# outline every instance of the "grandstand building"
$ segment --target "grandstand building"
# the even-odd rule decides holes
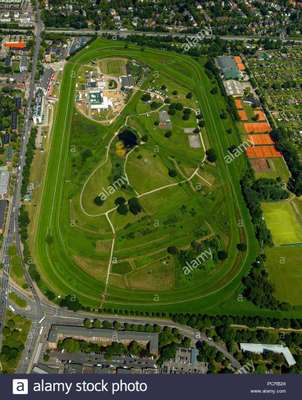
[[[36,125],[39,124],[41,124],[43,121],[43,115],[45,103],[45,96],[42,88],[39,88],[36,93],[35,102],[33,113],[33,120]]]

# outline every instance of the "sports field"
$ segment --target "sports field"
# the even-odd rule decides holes
[[[262,206],[266,223],[272,234],[274,245],[280,245],[302,243],[302,226],[294,209],[290,202],[286,201],[281,202],[267,203],[263,203]]]
[[[241,195],[239,181],[245,162],[244,156],[227,166],[222,159],[229,146],[238,140],[236,135],[227,134],[226,130],[233,126],[231,119],[221,121],[220,110],[227,105],[219,94],[214,96],[209,93],[213,86],[205,73],[202,62],[183,55],[131,46],[124,48],[124,43],[97,40],[66,63],[57,113],[53,128],[51,146],[42,193],[41,208],[37,210],[38,224],[31,245],[34,258],[42,278],[51,290],[60,296],[73,294],[85,305],[96,307],[131,307],[156,310],[190,310],[193,303],[200,310],[216,305],[237,290],[242,275],[250,265],[257,247],[248,213]],[[126,106],[109,126],[86,118],[75,109],[75,85],[80,67],[105,60],[111,74],[121,74],[122,64],[115,65],[115,61],[128,58],[143,66],[146,73],[129,94]],[[210,247],[216,256],[218,250],[226,250],[229,256],[223,262],[214,257],[188,276],[183,274],[183,265]],[[206,161],[205,151],[209,146],[214,148],[218,157],[215,165]],[[244,236],[249,250],[243,254],[238,253],[236,245]],[[198,128],[201,117],[205,122]],[[240,232],[239,220],[244,222]]]
[[[269,277],[275,288],[277,298],[282,301],[288,302],[293,305],[302,305],[302,265],[301,260],[302,246],[297,246],[293,247],[289,246],[276,247],[266,250],[267,260],[266,265],[269,273]]]

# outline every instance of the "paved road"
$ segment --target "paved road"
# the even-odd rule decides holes
[[[22,255],[22,248],[18,226],[18,219],[21,202],[21,190],[23,169],[25,164],[25,158],[27,146],[31,130],[31,126],[32,122],[31,117],[31,112],[35,89],[35,77],[41,42],[41,32],[43,28],[40,16],[40,11],[38,8],[37,13],[37,20],[35,26],[35,44],[32,62],[32,70],[30,80],[29,91],[26,110],[25,114],[24,125],[20,147],[19,162],[16,173],[16,183],[7,218],[8,229],[4,237],[2,248],[3,278],[1,283],[0,304],[0,348],[2,343],[3,337],[2,333],[6,309],[8,305],[8,295],[9,279],[10,263],[8,251],[15,238],[18,254]],[[34,296],[39,303],[37,294],[33,292]],[[32,287],[31,282],[29,287]]]
[[[23,256],[21,239],[19,232],[18,221],[19,209],[21,201],[21,194],[20,192],[22,180],[22,173],[25,161],[26,150],[31,130],[31,125],[32,121],[31,117],[32,105],[35,89],[35,77],[37,69],[37,65],[41,43],[41,34],[44,28],[41,18],[39,6],[37,2],[35,28],[35,45],[32,63],[32,70],[26,119],[28,124],[23,137],[20,159],[20,179],[17,183],[16,187],[17,197],[15,207],[16,211],[14,215],[16,230],[15,235],[17,251],[22,260],[24,261]],[[41,337],[43,329],[39,323],[39,320],[44,316],[39,296],[30,276],[26,266],[23,263],[23,267],[25,279],[31,291],[34,300],[31,306],[32,314],[31,318],[32,322],[30,333],[29,333],[18,369],[19,374],[27,372],[29,364],[34,361],[33,352],[35,350],[37,341]]]
[[[33,321],[33,328],[30,335],[26,345],[26,351],[23,352],[22,358],[18,369],[18,373],[29,373],[33,365],[37,360],[37,352],[41,350],[40,343],[45,343],[47,339],[47,334],[51,325],[52,324],[81,325],[84,318],[97,318],[102,321],[107,321],[112,322],[117,321],[121,323],[136,324],[144,325],[147,324],[156,324],[162,327],[167,326],[171,328],[176,328],[182,335],[190,338],[195,345],[198,341],[204,341],[224,354],[225,358],[227,358],[235,369],[239,369],[242,365],[228,352],[224,346],[211,340],[204,334],[197,330],[187,326],[176,323],[170,320],[138,317],[128,317],[116,315],[105,315],[83,312],[75,312],[65,309],[60,308],[54,305],[43,302],[40,303],[44,313],[44,315],[38,322],[36,313],[31,310],[25,309],[19,309],[14,305],[18,313],[25,316]]]
[[[90,35],[88,36],[96,35],[100,36],[105,35],[111,35],[116,36],[125,37],[133,35],[144,36],[156,36],[161,37],[170,36],[174,38],[183,38],[187,37],[194,36],[194,33],[174,32],[161,32],[151,31],[153,32],[123,30],[125,31],[117,30],[102,30],[96,31],[92,29],[82,29],[76,30],[72,29],[46,28],[45,31],[47,33],[59,33],[78,36],[79,35]],[[263,36],[251,35],[221,35],[219,36],[222,40],[231,41],[246,41],[263,39]],[[280,40],[284,42],[291,41],[295,43],[302,43],[302,38],[292,37],[283,35],[282,37],[278,36],[269,36],[270,39],[275,40]],[[6,32],[23,33],[28,32],[28,29],[22,28],[11,29],[9,28],[3,28],[2,31]]]
[[[127,356],[123,357],[118,356],[114,356],[108,361],[102,354],[98,354],[74,353],[66,353],[56,352],[54,351],[50,353],[50,357],[64,362],[72,361],[72,362],[81,364],[88,363],[95,365],[97,364],[101,364],[108,367],[112,365],[116,367],[141,368],[155,368],[156,366],[155,361],[149,358],[136,358]]]
[[[142,36],[151,36],[164,37],[169,36],[176,39],[179,38],[184,38],[193,37],[198,33],[169,32],[152,32],[121,30],[101,30],[97,31],[89,29],[78,30],[66,29],[54,29],[48,28],[44,30],[48,33],[60,33],[72,35],[79,35],[79,33],[82,35],[96,35],[100,36],[107,35],[118,36],[124,38],[135,35]],[[231,41],[243,41],[258,40],[263,39],[263,36],[234,35],[223,35],[219,36],[222,40]],[[276,40],[280,40],[283,42],[292,41],[296,43],[301,43],[302,39],[296,38],[291,38],[287,36],[283,36],[281,39],[279,36],[273,36],[269,39]],[[207,36],[208,39],[212,36]]]

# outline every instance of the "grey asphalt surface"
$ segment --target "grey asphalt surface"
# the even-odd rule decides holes
[[[2,343],[3,337],[2,333],[5,315],[5,312],[8,306],[9,281],[10,263],[8,251],[15,238],[18,254],[22,255],[22,246],[19,234],[18,223],[18,219],[21,202],[21,195],[22,177],[28,141],[31,132],[32,122],[31,116],[32,112],[32,107],[35,91],[35,77],[41,41],[41,32],[43,28],[40,17],[40,10],[38,9],[36,14],[37,18],[35,29],[35,44],[32,62],[32,68],[26,109],[23,129],[19,157],[19,162],[16,173],[16,183],[7,218],[8,228],[7,233],[4,238],[2,248],[3,275],[2,276],[0,298],[0,348]],[[36,293],[33,293],[34,296],[38,301],[38,297]],[[29,280],[30,287],[34,287]],[[39,302],[36,303],[38,307]]]
[[[95,365],[100,364],[107,366],[113,365],[116,367],[123,367],[123,366],[131,368],[154,368],[155,363],[152,359],[148,358],[137,358],[126,356],[121,357],[113,356],[109,361],[105,359],[104,355],[100,354],[88,354],[77,352],[79,353],[70,353],[52,352],[49,354],[51,358],[61,360],[59,361],[65,362],[72,361],[72,362],[81,364],[88,363]]]

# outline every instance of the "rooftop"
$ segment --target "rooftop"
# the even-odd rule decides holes
[[[231,80],[227,80],[223,81],[223,84],[225,88],[226,94],[229,96],[239,97],[243,96],[244,92],[243,88],[240,82],[235,80],[229,79]]]
[[[9,176],[9,172],[7,171],[0,171],[0,197],[2,194],[2,196],[6,194],[8,190]]]
[[[134,83],[134,81],[131,75],[126,75],[128,76],[122,76],[120,77],[121,85],[121,86],[125,88],[129,88],[133,87]]]
[[[0,227],[1,231],[3,229],[5,220],[4,221],[5,213],[8,201],[6,200],[0,200]]]
[[[103,99],[100,92],[98,91],[94,91],[89,93],[89,100],[90,104],[94,105],[101,104],[102,104],[103,100]]]
[[[288,347],[286,347],[282,345],[262,344],[254,343],[241,343],[240,346],[241,350],[256,353],[263,353],[266,351],[270,351],[275,353],[282,354],[286,360],[289,366],[292,366],[296,364],[296,362],[293,356]]]
[[[42,76],[40,80],[40,84],[43,89],[47,91],[51,80],[53,76],[54,72],[55,71],[51,68],[45,68]]]
[[[61,325],[52,325],[50,332],[49,331],[48,341],[53,342],[57,342],[59,336],[70,337],[86,337],[92,340],[96,340],[101,338],[117,342],[122,341],[133,341],[133,340],[146,342],[150,342],[150,352],[154,354],[158,354],[158,334],[156,333],[141,332],[129,331],[120,331],[108,329],[89,329],[81,326]]]
[[[159,112],[159,116],[160,122],[170,122],[170,117],[167,111],[164,110]]]

